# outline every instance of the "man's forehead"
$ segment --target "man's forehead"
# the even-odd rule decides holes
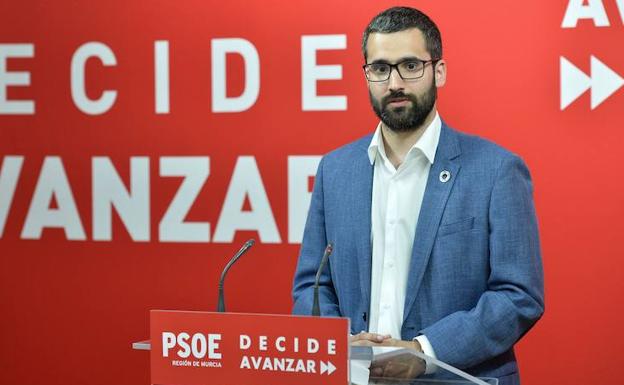
[[[406,57],[417,57],[423,59],[429,59],[429,53],[427,52],[425,39],[423,34],[418,28],[413,28],[402,31],[390,33],[375,32],[370,34],[367,43],[367,55],[368,61],[384,59],[385,60],[397,60]]]

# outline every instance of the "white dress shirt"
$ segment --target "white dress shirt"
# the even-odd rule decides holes
[[[371,217],[372,223],[371,233],[372,255],[371,301],[369,331],[381,334],[388,334],[397,339],[401,339],[401,332],[409,269],[415,232],[430,168],[434,160],[441,130],[441,120],[437,112],[435,118],[407,154],[402,164],[397,168],[387,159],[382,136],[380,122],[368,148],[368,155],[374,170]],[[425,354],[435,358],[435,353],[426,336],[421,335],[416,337]],[[427,368],[428,374],[436,368]]]

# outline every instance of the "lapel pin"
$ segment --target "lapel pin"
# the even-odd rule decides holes
[[[440,173],[439,178],[440,182],[445,183],[449,180],[450,180],[451,175],[449,171],[445,170],[444,170]]]

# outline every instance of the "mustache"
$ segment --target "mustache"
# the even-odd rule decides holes
[[[404,99],[410,100],[413,104],[418,104],[417,100],[415,96],[411,94],[406,94],[402,91],[391,91],[390,94],[382,98],[381,103],[383,106],[387,106],[390,103],[394,101],[401,100],[406,100]]]

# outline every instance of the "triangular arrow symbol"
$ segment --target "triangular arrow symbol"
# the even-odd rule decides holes
[[[624,79],[618,74],[612,70],[596,57],[591,56],[591,71],[592,75],[591,86],[591,109],[593,110],[621,87],[624,85]]]
[[[328,370],[327,374],[330,375],[336,370],[336,368],[329,360],[328,362],[328,366],[327,364]]]
[[[564,57],[560,57],[560,58],[560,78],[561,96],[560,105],[562,111],[567,107],[592,86],[592,79]]]

